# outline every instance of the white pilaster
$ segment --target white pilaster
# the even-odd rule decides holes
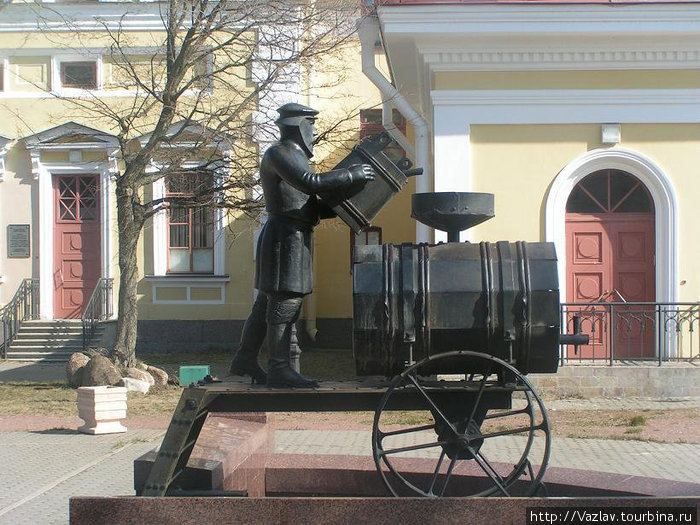
[[[39,193],[39,237],[40,255],[39,262],[40,284],[40,318],[45,319],[53,319],[54,315],[53,299],[54,295],[54,276],[53,272],[54,258],[53,227],[54,205],[52,175],[38,160],[35,167],[34,176],[38,179]],[[34,154],[31,158],[34,162]]]
[[[470,125],[463,112],[453,106],[445,105],[446,106],[434,105],[434,192],[468,192],[472,190],[470,155]],[[435,242],[447,241],[447,233],[435,230]],[[466,240],[468,232],[463,232],[460,236],[460,240]]]
[[[167,272],[167,219],[167,211],[161,208],[153,217],[153,270],[154,276],[164,276]],[[160,178],[153,183],[153,200],[157,201],[165,197],[165,178]]]

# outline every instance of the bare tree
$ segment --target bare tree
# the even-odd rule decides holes
[[[69,99],[81,119],[116,135],[120,151],[120,167],[115,183],[117,210],[120,281],[119,286],[117,340],[111,356],[118,364],[130,366],[134,363],[138,313],[137,308],[137,243],[147,220],[162,210],[204,209],[216,206],[255,216],[261,206],[259,192],[255,191],[260,146],[271,140],[270,125],[274,108],[297,95],[305,75],[317,61],[323,61],[326,74],[334,78],[333,65],[339,68],[334,81],[342,81],[342,63],[332,60],[333,54],[351,41],[358,3],[339,0],[168,0],[159,3],[163,31],[151,31],[147,45],[142,34],[129,29],[129,12],[118,20],[97,18],[106,40],[103,62],[111,68],[110,84],[103,87],[123,94],[115,104],[115,97],[103,98],[88,90]],[[43,22],[42,31],[59,44],[76,50],[94,47],[75,19],[61,19],[61,31],[56,30],[57,7]],[[165,179],[169,192],[153,198],[150,188],[158,179]]]

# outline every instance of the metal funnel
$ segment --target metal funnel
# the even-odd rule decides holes
[[[481,223],[495,216],[494,209],[494,195],[489,193],[457,192],[432,192],[412,194],[412,217],[426,225],[448,233],[448,242],[459,242],[459,232]]]

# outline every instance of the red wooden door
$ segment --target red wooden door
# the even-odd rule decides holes
[[[655,302],[655,269],[654,265],[655,241],[653,204],[645,188],[631,175],[613,170],[605,170],[588,176],[576,187],[567,204],[566,230],[567,236],[567,297],[569,302],[580,303],[611,302]],[[581,355],[573,356],[574,349],[569,347],[569,357],[596,358],[608,358],[612,349],[615,358],[632,358],[653,357],[655,348],[653,307],[639,305],[621,306],[591,306],[574,307],[583,322],[582,330],[591,336],[591,344],[580,348]]]
[[[611,223],[613,247],[613,260],[612,289],[628,302],[655,302],[655,286],[654,245],[655,239],[654,216],[649,214],[626,214],[622,217],[618,216]],[[611,318],[614,341],[614,356],[624,358],[651,358],[655,353],[654,325],[656,321],[653,306],[635,305],[634,306],[618,307],[612,314]]]
[[[55,200],[54,231],[54,318],[79,318],[96,285],[101,273],[101,255],[99,201],[99,179],[97,175],[58,175],[53,178]]]

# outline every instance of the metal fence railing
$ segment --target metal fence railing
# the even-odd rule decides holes
[[[664,361],[679,360],[691,361],[700,358],[700,302],[668,303],[626,302],[598,302],[596,303],[562,303],[560,309],[563,332],[572,332],[575,324],[580,321],[582,333],[590,335],[590,344],[576,348],[572,346],[562,348],[561,363],[604,361],[611,365],[622,360],[656,360],[660,366]]]
[[[3,331],[1,335],[0,358],[5,359],[9,347],[18,332],[22,322],[31,319],[38,319],[40,308],[39,279],[24,279],[12,299],[0,309],[0,329]]]
[[[93,336],[98,322],[107,320],[113,317],[113,278],[100,278],[81,316],[83,332],[83,348],[87,347]]]

